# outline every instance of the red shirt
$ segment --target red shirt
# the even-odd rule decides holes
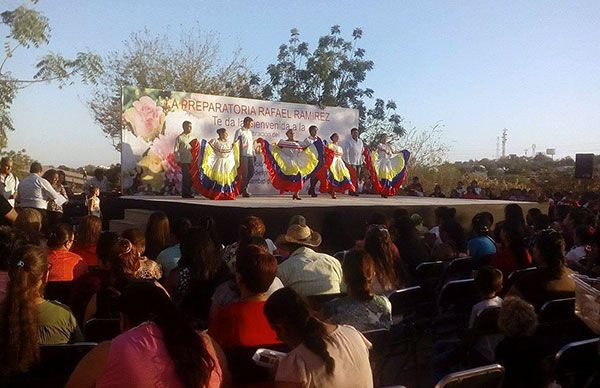
[[[72,252],[80,256],[88,266],[98,266],[98,260],[96,254],[96,247],[97,246],[93,245],[88,247],[73,246]]]
[[[492,257],[491,266],[496,268],[500,270],[506,276],[515,271],[516,270],[525,268],[531,266],[532,262],[532,257],[528,250],[526,250],[526,264],[525,266],[517,264],[517,259],[511,249],[502,245],[500,245],[497,250],[497,252],[493,258]]]
[[[276,333],[272,330],[263,312],[265,301],[241,301],[224,306],[218,311],[214,317],[209,322],[208,333],[218,343],[224,348],[228,348],[240,346],[255,346],[281,343],[276,337]]]
[[[48,281],[71,281],[75,279],[86,272],[87,272],[87,265],[79,255],[65,250],[50,250],[48,253],[48,260],[51,265]]]

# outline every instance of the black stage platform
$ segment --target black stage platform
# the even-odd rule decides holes
[[[111,219],[123,219],[125,209],[141,209],[163,211],[172,219],[180,217],[187,217],[193,220],[205,216],[210,216],[215,219],[221,236],[225,242],[235,241],[238,221],[248,215],[256,215],[263,219],[267,228],[267,237],[274,238],[285,231],[290,217],[297,214],[303,214],[311,227],[323,235],[323,250],[331,252],[351,246],[353,242],[364,234],[366,221],[371,213],[380,212],[391,215],[396,208],[405,208],[411,213],[420,213],[428,226],[434,224],[434,209],[439,206],[450,206],[456,208],[458,220],[466,227],[475,213],[482,211],[491,211],[497,221],[503,219],[503,209],[511,201],[431,198],[397,196],[384,199],[374,195],[362,195],[358,197],[339,195],[335,200],[324,194],[316,198],[305,197],[300,201],[293,201],[290,194],[278,196],[254,196],[250,198],[241,198],[231,201],[214,201],[203,198],[185,199],[170,196],[125,196],[103,200],[102,206],[104,215]],[[546,205],[528,202],[519,202],[526,212],[530,207],[541,207]]]

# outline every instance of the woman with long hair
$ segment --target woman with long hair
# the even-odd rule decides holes
[[[181,242],[181,251],[182,255],[177,267],[168,276],[165,287],[176,303],[183,309],[185,313],[194,318],[203,321],[207,320],[211,302],[211,297],[219,284],[231,278],[232,274],[225,261],[221,259],[219,250],[212,238],[209,231],[203,228],[191,228]]]
[[[393,148],[389,141],[388,134],[382,134],[374,152],[370,152],[366,146],[364,150],[365,162],[370,173],[372,184],[376,191],[384,198],[395,195],[406,179],[407,175],[407,167],[410,156],[410,152],[406,150],[398,151]]]
[[[531,266],[533,259],[527,247],[526,235],[526,231],[520,224],[508,223],[504,223],[501,232],[501,242],[496,255],[492,258],[491,265],[496,268],[502,271],[506,277],[512,272],[517,270],[526,268]]]
[[[347,290],[347,296],[335,299],[326,304],[323,309],[323,316],[331,323],[350,325],[360,331],[380,329],[389,329],[392,323],[391,312],[391,303],[385,296],[373,294],[372,285],[375,278],[375,264],[369,254],[363,251],[352,250],[346,253],[342,266],[343,272],[343,277]]]
[[[417,266],[423,262],[428,261],[430,256],[429,250],[425,243],[424,239],[419,237],[419,232],[412,218],[406,215],[394,219],[392,229],[393,233],[391,234],[396,237],[394,242],[402,259],[406,261],[410,273],[414,274]]]
[[[49,249],[48,254],[48,259],[51,267],[48,281],[71,281],[77,278],[87,272],[87,265],[80,256],[70,251],[75,238],[72,226],[68,224],[62,223],[50,227],[47,236],[47,244]]]
[[[164,212],[153,212],[150,216],[146,226],[145,237],[145,251],[139,253],[152,260],[156,260],[159,253],[170,245],[170,226],[169,219]]]
[[[159,264],[153,260],[143,255],[146,250],[146,239],[144,234],[139,228],[131,228],[122,232],[121,237],[129,241],[133,244],[134,250],[138,258],[138,270],[135,275],[135,278],[151,280],[160,280],[162,277],[162,270]]]
[[[227,375],[226,362],[217,344],[207,334],[200,334],[195,331],[163,290],[148,282],[136,282],[126,287],[119,299],[119,309],[121,313],[121,325],[123,333],[110,341],[102,342],[82,359],[70,377],[66,387],[150,387],[154,386],[196,388],[200,387],[213,388],[220,387]]]
[[[465,232],[461,225],[456,221],[452,219],[449,219],[442,222],[439,228],[441,243],[434,246],[431,257],[432,261],[450,261],[456,258],[465,257],[468,249],[467,246],[467,242]]]
[[[12,257],[9,270],[9,279],[6,298],[0,310],[0,374],[3,378],[26,372],[30,366],[40,359],[39,346],[49,344],[61,344],[82,341],[83,337],[75,319],[70,310],[59,303],[46,300],[43,295],[44,286],[48,278],[49,266],[47,254],[44,249],[31,245],[27,245],[18,249]]]
[[[72,248],[72,252],[81,256],[88,266],[97,266],[98,262],[96,254],[96,246],[102,230],[102,220],[96,216],[89,215],[83,217],[80,221],[77,227],[75,241]]]
[[[56,203],[54,200],[50,199],[48,202],[47,211],[48,220],[47,221],[48,226],[51,226],[61,222],[63,218],[63,206]],[[63,186],[61,182],[59,172],[53,169],[48,169],[42,176],[42,178],[46,179],[52,186],[57,193],[61,194],[64,198],[68,198],[66,191]]]
[[[26,234],[28,243],[45,247],[46,245],[46,241],[41,231],[43,223],[43,216],[38,210],[31,208],[19,209],[18,215],[15,221],[15,227]]]
[[[338,145],[339,137],[338,133],[333,133],[330,137],[331,142],[327,146],[325,152],[328,168],[325,172],[325,179],[321,179],[321,192],[329,192],[332,198],[336,199],[336,192],[343,193],[347,190],[354,193],[356,189],[353,183],[356,179],[356,172],[353,167],[346,165],[343,159],[344,151],[342,147]]]
[[[375,269],[375,279],[373,287],[373,291],[378,294],[385,294],[400,288],[405,283],[404,268],[399,256],[394,249],[394,245],[387,227],[383,225],[370,225],[365,235],[364,250],[373,258]]]
[[[279,360],[275,377],[275,386],[298,387],[373,387],[373,379],[369,361],[369,351],[371,344],[354,328],[350,326],[329,324],[315,317],[302,297],[288,286],[274,292],[266,302],[264,309],[267,319],[281,341],[294,349]]]

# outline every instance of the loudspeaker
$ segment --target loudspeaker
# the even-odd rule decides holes
[[[594,154],[576,154],[575,178],[582,179],[592,179],[593,175],[594,163]]]

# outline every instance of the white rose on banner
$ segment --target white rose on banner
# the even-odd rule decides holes
[[[165,119],[165,115],[163,109],[157,105],[153,99],[147,96],[143,96],[138,100],[133,102],[133,106],[123,112],[123,117],[126,122],[130,124],[132,131],[135,136],[140,137],[147,141],[151,141],[158,136],[162,129]]]

